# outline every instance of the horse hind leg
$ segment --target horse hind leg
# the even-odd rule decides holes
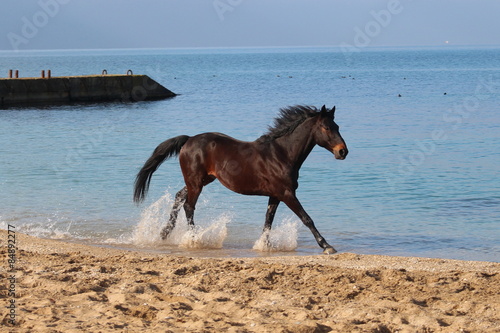
[[[188,225],[190,228],[194,227],[194,213],[196,204],[198,199],[201,192],[201,188],[197,188],[190,191],[188,190],[187,194],[187,198],[185,202],[184,203],[184,208]]]
[[[204,186],[209,184],[216,179],[214,176],[207,176],[202,179],[201,184],[193,186],[187,185],[187,197],[184,203],[184,208],[188,225],[190,228],[194,227],[194,215],[195,207],[202,190]]]
[[[177,192],[171,212],[167,225],[163,228],[161,232],[161,237],[163,241],[167,238],[174,228],[176,223],[179,211],[180,211],[181,205],[183,205],[186,200],[187,196],[187,187],[185,186],[184,188]]]

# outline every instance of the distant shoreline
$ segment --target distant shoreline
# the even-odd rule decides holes
[[[84,55],[81,52],[90,54],[106,52],[124,54],[139,54],[142,52],[159,52],[163,54],[174,53],[190,52],[210,53],[214,51],[281,51],[289,52],[291,50],[303,51],[308,50],[315,52],[320,50],[342,52],[340,45],[312,45],[310,46],[247,46],[193,47],[137,48],[121,48],[99,49],[37,49],[15,50],[0,50],[0,54],[4,54],[8,55],[12,54],[33,53],[72,53],[76,52],[80,55]],[[371,45],[362,49],[366,51],[375,50],[415,50],[456,49],[495,49],[500,48],[500,45],[492,44],[473,45],[471,44],[441,44],[439,45]]]

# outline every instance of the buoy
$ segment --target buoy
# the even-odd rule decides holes
[[[398,97],[402,97],[402,95],[400,94],[398,94]]]

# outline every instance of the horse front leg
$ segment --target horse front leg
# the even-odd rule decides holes
[[[272,227],[272,225],[276,211],[280,202],[277,198],[273,197],[269,197],[268,208],[267,208],[265,224],[264,223],[263,233],[266,238],[265,242],[267,247],[270,247],[269,233]]]
[[[323,253],[328,254],[332,254],[337,252],[323,237],[316,228],[313,221],[310,217],[305,211],[299,201],[295,195],[290,195],[283,200],[288,207],[300,218],[304,225],[308,227],[314,236],[319,246],[324,249]]]
[[[277,198],[271,197],[269,199],[267,212],[266,213],[266,218],[264,226],[263,232],[270,231],[271,229],[275,214],[277,209],[280,202]]]
[[[167,225],[163,228],[161,232],[161,236],[162,240],[165,240],[175,227],[178,215],[179,212],[182,204],[186,201],[187,195],[187,187],[185,186],[184,188],[177,192],[171,212]]]

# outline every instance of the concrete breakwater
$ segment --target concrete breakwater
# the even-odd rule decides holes
[[[128,75],[98,75],[82,76],[52,77],[43,75],[39,78],[12,78],[0,79],[0,107],[42,104],[60,104],[80,102],[133,101],[138,101],[162,99],[176,96],[177,95],[146,75],[131,75],[130,70]]]

